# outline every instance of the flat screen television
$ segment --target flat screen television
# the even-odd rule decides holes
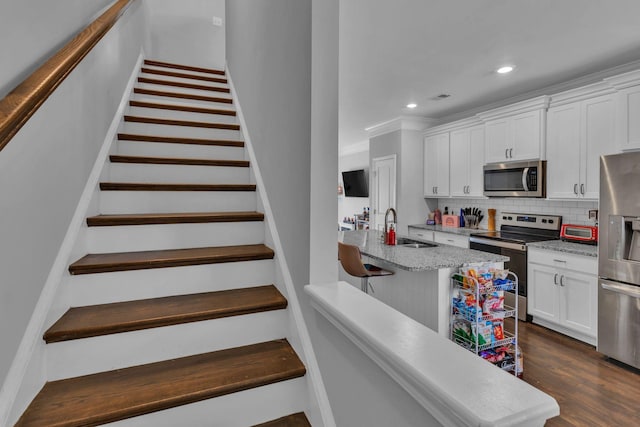
[[[366,172],[363,168],[359,170],[349,171],[343,171],[342,174],[344,187],[345,197],[369,197],[368,186],[368,181]]]

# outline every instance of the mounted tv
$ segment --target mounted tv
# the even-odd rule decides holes
[[[369,197],[368,186],[368,178],[365,169],[359,169],[361,170],[347,171],[343,171],[342,173],[345,195],[347,197]]]

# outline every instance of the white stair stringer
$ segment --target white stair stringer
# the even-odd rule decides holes
[[[275,310],[264,312],[167,326],[52,343],[47,345],[47,359],[50,381],[102,372],[166,360],[280,339],[287,335],[289,318],[285,310]],[[71,359],[74,363],[65,363]]]
[[[145,142],[137,141],[119,140],[115,145],[115,150],[111,154],[139,156],[173,157],[214,159],[225,160],[244,160],[244,147],[204,145],[179,143],[161,142]],[[155,136],[151,134],[142,134],[144,135]]]
[[[131,252],[153,250],[194,248],[198,247],[242,245],[264,243],[264,224],[260,221],[253,222],[228,222],[212,223],[140,225],[87,227],[88,250],[93,253]]]
[[[97,274],[77,275],[67,275],[62,285],[69,295],[69,305],[74,307],[151,298],[242,288],[276,283],[273,260],[257,260],[230,263],[212,264],[143,270],[136,270]]]
[[[308,387],[306,377],[302,377],[291,380],[275,383],[194,403],[152,413],[142,416],[103,425],[107,427],[174,427],[178,426],[199,427],[248,427],[278,418],[293,413],[309,411],[308,396]]]
[[[226,184],[249,184],[249,167],[223,166],[175,165],[165,164],[151,164],[123,163],[111,162],[109,166],[109,171],[110,181],[115,182],[165,183]]]
[[[123,122],[120,132],[147,135],[160,135],[172,137],[212,139],[220,139],[241,141],[241,136],[240,131],[236,130],[222,129],[199,127],[183,126],[179,125],[131,122]],[[160,118],[154,115],[142,116],[148,118],[155,119]],[[215,123],[215,120],[207,120],[208,123]]]
[[[222,123],[237,124],[238,122],[236,116],[228,114],[218,114],[206,112],[200,112],[184,111],[168,108],[159,108],[140,106],[130,106],[127,114],[132,115],[146,117],[153,117],[169,119],[185,120]],[[177,103],[174,101],[168,101],[150,100],[145,102],[149,102],[153,104],[167,104],[171,106],[182,107],[192,107],[222,110],[232,112],[233,108],[229,106],[217,108],[209,105],[195,105],[187,102],[181,103]]]

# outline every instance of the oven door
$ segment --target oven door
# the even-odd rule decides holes
[[[524,245],[507,242],[493,241],[489,239],[478,238],[470,236],[470,249],[472,249],[508,256],[511,260],[505,263],[505,267],[515,274],[518,278],[518,317],[520,320],[527,321],[527,258],[526,246]],[[515,306],[515,296],[513,292],[505,292],[505,303],[511,306]]]
[[[533,161],[531,162],[518,162],[512,163],[490,164],[484,166],[484,196],[509,197],[545,197],[544,175],[545,169],[545,162],[541,161]]]

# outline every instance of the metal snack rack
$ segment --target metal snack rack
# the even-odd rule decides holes
[[[518,298],[515,298],[515,307],[502,304],[500,308],[485,310],[482,303],[487,297],[499,292],[512,291],[517,295],[518,283],[518,278],[513,272],[509,272],[504,279],[492,279],[480,284],[477,278],[459,273],[451,276],[451,306],[450,337],[453,341],[477,355],[507,346],[512,346],[513,350],[512,355],[496,362],[489,361],[503,370],[512,372],[516,375],[522,372],[519,350],[517,343],[518,331],[517,311]],[[504,319],[513,318],[513,327],[506,331]]]

